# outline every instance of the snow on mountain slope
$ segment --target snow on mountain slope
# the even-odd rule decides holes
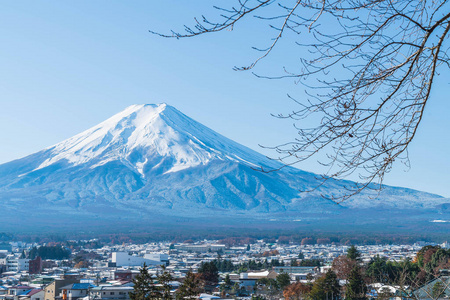
[[[73,166],[94,162],[92,168],[99,166],[111,161],[119,160],[133,168],[145,177],[144,170],[148,162],[148,158],[157,155],[163,157],[170,157],[174,160],[173,165],[166,173],[174,172],[199,165],[204,165],[214,159],[240,161],[258,168],[263,159],[260,155],[250,157],[246,148],[218,134],[206,127],[190,119],[172,107],[165,104],[158,105],[133,105],[96,126],[81,133],[50,148],[52,155],[38,166],[34,171],[47,167],[64,159]],[[133,162],[129,154],[139,150],[142,159]]]
[[[33,208],[36,216],[45,215],[52,211],[58,216],[61,212],[68,214],[90,215],[103,218],[134,216],[176,215],[185,216],[193,213],[206,215],[244,213],[250,216],[261,214],[290,212],[293,219],[298,219],[307,214],[338,214],[355,209],[371,210],[371,216],[376,217],[376,210],[383,211],[392,209],[429,210],[447,213],[446,206],[450,201],[439,196],[403,188],[388,187],[378,196],[370,191],[366,191],[339,206],[319,196],[342,193],[344,184],[349,182],[330,181],[311,194],[298,191],[311,189],[319,184],[314,174],[289,167],[269,174],[254,170],[260,166],[276,168],[281,165],[221,135],[188,117],[169,105],[133,105],[103,122],[67,140],[24,158],[0,165],[0,205],[12,215]]]

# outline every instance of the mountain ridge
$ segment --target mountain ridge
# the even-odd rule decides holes
[[[93,127],[64,141],[45,149],[58,153],[40,165],[37,169],[43,168],[61,159],[66,159],[74,165],[85,163],[101,155],[107,150],[112,159],[128,157],[130,151],[140,147],[153,147],[160,156],[175,156],[179,164],[185,162],[185,167],[206,163],[213,158],[226,159],[236,159],[254,166],[260,167],[238,156],[247,153],[249,149],[230,140],[199,123],[195,122],[171,106],[164,103],[157,105],[147,104],[130,106],[121,112]],[[216,152],[217,146],[214,140],[220,141],[226,139],[225,149],[220,149],[222,153]],[[175,149],[172,144],[185,144],[185,149]],[[188,132],[184,127],[190,127]],[[196,137],[200,135],[202,140]],[[190,153],[186,153],[186,147]],[[98,143],[99,138],[103,139]]]
[[[298,191],[312,189],[319,184],[315,174],[289,167],[276,172],[266,173],[255,170],[259,166],[277,168],[282,165],[219,134],[185,115],[167,104],[131,106],[99,124],[72,137],[29,156],[0,165],[0,202],[5,211],[14,216],[33,206],[35,216],[55,215],[62,214],[79,218],[107,219],[140,217],[149,220],[158,216],[172,216],[191,217],[196,214],[200,217],[227,216],[231,218],[244,215],[249,219],[263,220],[273,213],[289,215],[291,221],[362,211],[369,214],[372,208],[374,222],[381,211],[408,209],[418,213],[423,212],[425,219],[447,212],[444,208],[450,201],[440,196],[409,189],[387,186],[375,200],[376,193],[368,190],[346,201],[340,206],[319,196],[343,193],[344,185],[352,182],[331,180],[312,193],[302,193]]]

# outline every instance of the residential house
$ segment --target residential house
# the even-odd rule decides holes
[[[55,300],[56,297],[59,296],[61,287],[66,286],[66,285],[78,282],[78,280],[73,278],[67,278],[63,279],[57,279],[52,282],[46,286],[44,288],[45,293],[44,298],[44,300]]]
[[[89,293],[90,289],[96,287],[90,283],[74,283],[62,287],[60,290],[61,291],[59,296],[55,297],[55,299],[70,300],[76,300],[80,298],[83,298],[89,295]]]
[[[32,289],[17,296],[18,300],[43,300],[44,296],[44,290],[40,289]]]
[[[129,294],[132,290],[133,292],[133,287],[115,286],[105,285],[107,286],[101,286],[95,287],[90,290],[90,299],[97,299],[118,300],[125,300],[130,299]]]

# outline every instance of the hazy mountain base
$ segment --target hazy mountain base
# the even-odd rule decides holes
[[[259,233],[262,237],[274,232],[284,235],[295,233],[301,233],[306,236],[319,233],[323,235],[350,234],[384,234],[388,235],[397,234],[404,236],[424,236],[428,239],[435,237],[441,237],[447,240],[450,229],[450,223],[440,222],[432,222],[436,216],[436,211],[429,210],[419,213],[413,210],[395,210],[377,211],[376,217],[371,209],[351,210],[338,208],[336,212],[331,212],[327,215],[310,213],[294,214],[298,218],[301,214],[301,219],[294,219],[293,213],[275,213],[270,215],[264,214],[232,213],[224,211],[220,213],[216,210],[204,210],[200,216],[194,216],[197,211],[192,209],[190,216],[172,216],[170,210],[150,213],[134,212],[129,211],[125,214],[111,214],[109,218],[102,218],[97,214],[75,213],[71,210],[64,211],[44,208],[31,212],[4,210],[0,222],[0,232],[27,233],[64,233],[75,234],[88,233],[93,237],[99,234],[146,232],[168,235],[179,234],[186,235],[203,233],[207,234],[216,233],[227,236],[244,236],[251,233]]]

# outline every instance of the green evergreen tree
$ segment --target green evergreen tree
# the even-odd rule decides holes
[[[30,250],[29,257],[30,259],[34,259],[38,256],[39,256],[43,259],[55,259],[60,260],[69,258],[71,254],[70,250],[66,249],[60,245],[57,245],[53,246],[41,246],[38,248],[34,247]]]
[[[225,277],[224,282],[225,285],[227,285],[231,287],[232,283],[231,279],[230,278],[229,274],[228,273]]]
[[[356,265],[350,272],[346,286],[346,300],[362,300],[367,299],[366,295],[367,289],[367,287],[361,274],[360,268]]]
[[[170,284],[174,279],[170,272],[165,269],[167,268],[163,265],[160,267],[162,268],[162,272],[157,276],[158,283],[160,284],[159,293],[161,295],[161,299],[166,300],[172,299],[170,292],[171,290],[171,286]]]
[[[30,250],[29,254],[29,258],[31,259],[35,259],[38,255],[38,251],[36,247],[35,246]]]
[[[324,290],[327,295],[327,299],[340,299],[340,287],[338,279],[336,273],[330,269],[329,269],[326,274],[324,280]]]
[[[356,246],[352,245],[347,251],[347,257],[353,260],[360,260],[361,256],[361,254],[357,248]]]
[[[175,295],[177,300],[178,299],[196,299],[198,295],[202,292],[202,283],[199,277],[191,271],[189,271],[186,275],[186,276],[182,284],[177,291]]]
[[[330,269],[327,272],[324,279],[324,292],[326,296],[327,299],[331,299],[333,300],[340,299],[340,288],[339,281],[338,281],[336,273]]]
[[[278,275],[277,276],[276,278],[278,285],[282,291],[286,286],[288,286],[290,283],[290,278],[289,274],[283,272]]]
[[[227,292],[231,290],[233,285],[233,283],[230,278],[229,274],[227,274],[224,280],[224,282],[225,283],[221,284],[220,289],[221,292]]]
[[[218,269],[215,262],[213,261],[211,262],[202,262],[197,272],[201,274],[203,280],[205,280],[206,284],[210,285],[214,285],[218,283],[219,279]]]
[[[322,263],[321,260],[317,259],[304,259],[300,261],[299,266],[305,266],[316,267],[320,267]]]
[[[340,299],[340,286],[336,274],[330,269],[325,275],[315,281],[313,285],[312,289],[310,293],[310,298],[314,300],[322,300],[326,299],[331,300],[335,300]]]
[[[145,263],[141,269],[139,274],[133,280],[134,288],[133,286],[133,291],[129,293],[130,299],[133,300],[147,300],[154,299],[158,294],[153,282],[152,276],[148,273],[148,269]]]
[[[431,292],[432,298],[435,299],[441,298],[441,295],[442,297],[445,290],[445,286],[442,281],[437,281],[433,286]]]
[[[380,255],[378,255],[373,258],[372,258],[367,267],[366,274],[367,276],[371,278],[373,282],[377,282],[388,283],[390,278],[388,270],[387,259],[379,256]]]

